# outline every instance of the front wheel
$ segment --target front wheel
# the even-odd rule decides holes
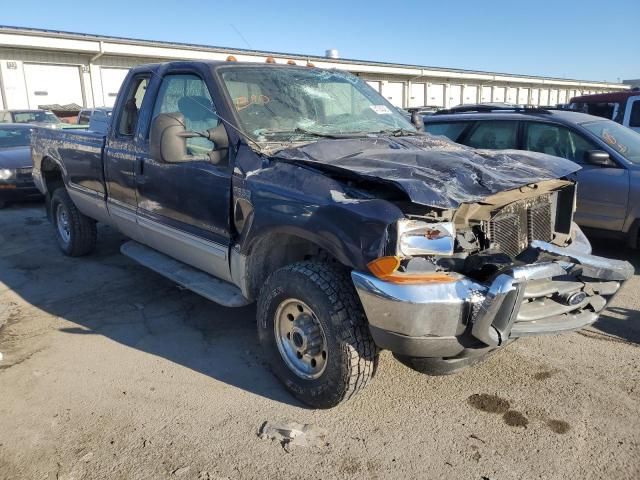
[[[274,373],[295,396],[306,404],[318,408],[329,408],[349,399],[366,386],[375,373],[378,360],[378,352],[369,332],[365,316],[354,288],[347,273],[330,264],[304,261],[279,269],[270,276],[260,292],[258,303],[258,334],[261,345]]]
[[[58,188],[53,193],[50,206],[51,210],[51,218],[54,226],[56,238],[61,249],[67,256],[83,256],[93,251],[95,247],[97,235],[96,222],[92,219],[82,214],[75,205],[64,188]]]

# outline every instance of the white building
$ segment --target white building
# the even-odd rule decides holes
[[[81,106],[112,106],[127,69],[137,64],[159,62],[178,59],[223,60],[232,54],[240,61],[264,62],[268,56],[273,56],[279,64],[291,60],[304,64],[309,61],[318,67],[346,70],[360,76],[397,106],[407,107],[428,105],[448,107],[460,104],[486,102],[505,102],[546,106],[566,102],[575,95],[622,90],[630,87],[621,84],[429,67],[342,59],[164,42],[140,40],[22,28],[0,27],[0,108],[37,108],[42,105],[75,103]]]

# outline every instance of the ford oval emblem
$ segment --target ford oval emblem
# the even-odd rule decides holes
[[[573,306],[577,305],[581,303],[586,299],[587,295],[584,291],[579,291],[569,295],[566,299],[566,303],[571,306]]]

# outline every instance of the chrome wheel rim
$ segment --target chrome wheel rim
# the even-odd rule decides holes
[[[71,235],[70,230],[69,216],[65,207],[61,204],[58,204],[56,211],[56,224],[58,232],[62,240],[65,244],[69,244]]]
[[[316,315],[308,305],[297,299],[290,298],[282,302],[278,307],[275,314],[274,331],[277,346],[281,356],[290,370],[303,379],[315,379],[322,375],[326,367],[328,355],[326,337],[322,327]]]

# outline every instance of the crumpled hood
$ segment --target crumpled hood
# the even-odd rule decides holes
[[[12,169],[27,168],[32,166],[31,150],[30,146],[22,146],[20,147],[0,148],[0,168]]]
[[[428,135],[396,138],[390,137],[322,140],[298,147],[284,149],[275,154],[275,158],[305,162],[322,169],[363,177],[368,179],[392,183],[406,193],[412,202],[432,207],[447,208],[457,208],[460,204],[478,202],[491,195],[542,181],[565,177],[579,170],[580,166],[568,160],[540,153],[512,150],[477,150],[459,145],[440,137]]]

